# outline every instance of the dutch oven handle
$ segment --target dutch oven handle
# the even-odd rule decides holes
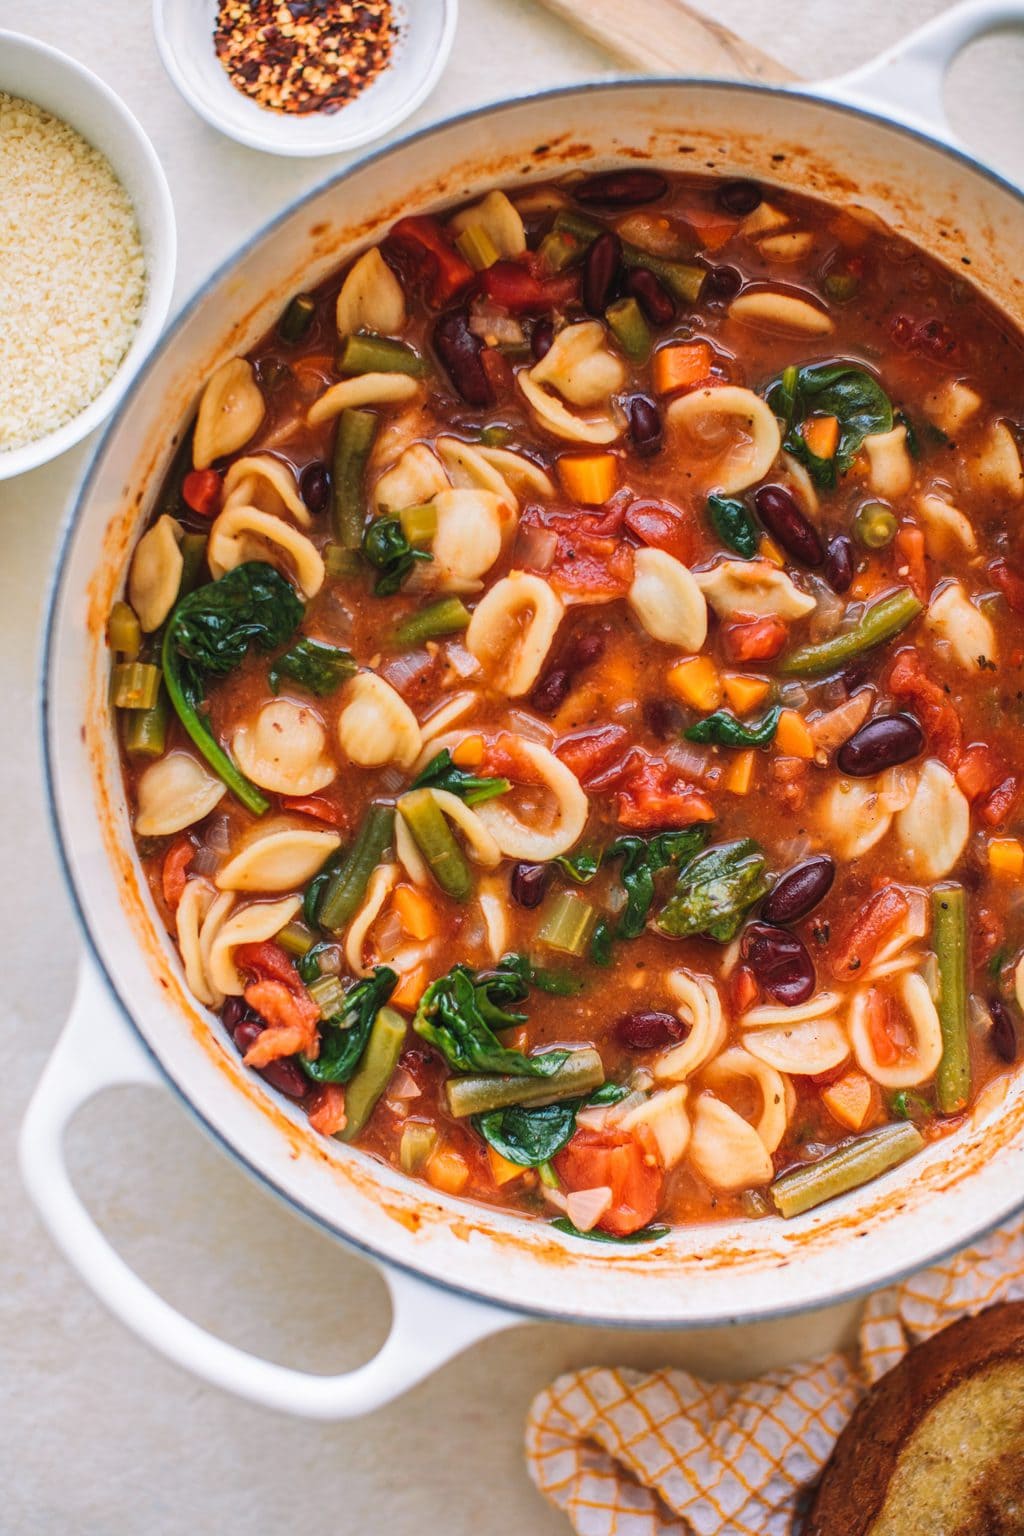
[[[342,1419],[365,1414],[397,1397],[474,1342],[524,1320],[515,1314],[461,1297],[380,1264],[391,1295],[393,1324],[383,1347],[369,1362],[343,1375],[321,1376],[270,1363],[219,1339],[179,1313],[144,1283],[110,1245],[75,1192],[64,1160],[64,1133],[77,1110],[95,1094],[113,1085],[166,1085],[166,1080],[122,1017],[118,1006],[91,963],[83,959],[72,1011],[25,1114],[19,1145],[22,1174],[33,1201],[57,1246],[110,1311],[156,1350],[205,1381],[265,1407],[313,1419]]]
[[[962,49],[975,39],[999,27],[1024,24],[1024,0],[967,0],[939,15],[865,65],[845,75],[822,82],[812,89],[822,96],[877,111],[880,107],[896,118],[959,147],[959,140],[948,122],[944,101],[944,82],[949,67]]]

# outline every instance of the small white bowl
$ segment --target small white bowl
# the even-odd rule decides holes
[[[261,107],[233,85],[215,53],[213,40],[218,0],[154,0],[153,16],[156,39],[162,60],[174,84],[196,112],[215,128],[249,147],[284,156],[303,157],[344,152],[385,135],[416,109],[433,90],[451,51],[457,14],[457,0],[394,0],[394,12],[400,31],[390,63],[373,82],[336,113],[284,114]]]
[[[65,54],[34,39],[0,29],[0,91],[31,102],[65,121],[106,156],[133,203],[141,237],[146,267],[146,289],[139,323],[125,357],[102,391],[71,421],[32,442],[0,453],[0,481],[37,467],[64,452],[98,426],[115,406],[161,331],[170,306],[176,261],[176,224],[169,186],[152,144],[120,98],[98,77]]]

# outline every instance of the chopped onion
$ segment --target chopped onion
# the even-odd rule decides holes
[[[546,724],[527,712],[517,709],[510,709],[507,718],[509,728],[522,738],[548,746],[555,738],[555,732]]]
[[[373,945],[378,957],[388,964],[394,959],[404,940],[404,929],[398,912],[393,909],[388,910],[374,928]]]
[[[792,680],[780,684],[778,688],[778,700],[787,707],[799,710],[806,705],[809,699],[809,695],[806,688],[799,682]]]
[[[694,745],[684,741],[670,746],[665,753],[665,759],[678,774],[694,782],[701,782],[710,765],[709,755]]]
[[[505,307],[477,299],[471,306],[469,328],[473,334],[487,340],[490,344],[519,346],[525,339],[525,334],[521,325]]]
[[[600,1186],[590,1189],[571,1192],[566,1199],[566,1208],[569,1219],[581,1231],[591,1231],[610,1208],[612,1201],[612,1189],[608,1186]]]
[[[388,1087],[388,1099],[397,1101],[410,1100],[421,1095],[421,1090],[412,1074],[400,1066],[396,1071]]]
[[[318,952],[316,957],[322,974],[327,975],[340,975],[343,967],[343,953],[341,947],[336,945],[326,947]]]
[[[582,1109],[577,1113],[576,1120],[577,1127],[597,1132],[601,1132],[607,1127],[611,1106],[594,1105]]]
[[[479,673],[481,669],[478,661],[458,640],[448,641],[445,650],[445,660],[450,667],[460,678],[467,678]]]
[[[542,1182],[540,1186],[543,1197],[553,1206],[565,1215],[568,1211],[568,1203],[567,1198],[560,1189],[554,1188]]]
[[[555,530],[533,523],[519,523],[513,550],[513,564],[542,574],[547,572],[553,564],[558,544],[558,536]]]
[[[807,856],[812,846],[811,839],[805,834],[800,834],[776,844],[776,851],[781,868],[786,868],[798,862]]]
[[[230,824],[229,817],[221,815],[210,819],[204,832],[205,845],[218,854],[229,852],[231,845]]]
[[[203,877],[209,876],[215,873],[221,863],[221,854],[207,844],[201,844],[191,860],[189,868],[192,875]]]
[[[376,784],[377,791],[385,795],[393,794],[403,787],[407,780],[407,775],[393,765],[382,770],[377,779]]]
[[[646,1102],[648,1096],[643,1092],[632,1088],[631,1091],[615,1104],[609,1107],[608,1120],[609,1125],[618,1124],[632,1111]]]
[[[845,611],[845,602],[824,579],[813,574],[806,574],[805,583],[817,605],[809,620],[808,631],[810,640],[815,643],[830,637],[835,633],[842,621]]]
[[[397,656],[384,663],[380,670],[381,674],[399,693],[403,693],[418,681],[433,664],[434,659],[426,650],[418,650]]]

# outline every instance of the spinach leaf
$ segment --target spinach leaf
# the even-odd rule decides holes
[[[631,1090],[625,1085],[608,1081],[594,1091],[587,1102],[590,1106],[601,1107],[611,1105],[619,1102],[628,1095]]]
[[[345,861],[348,855],[348,849],[344,845],[330,855],[321,868],[308,883],[303,894],[302,914],[303,920],[309,928],[316,930],[322,926],[319,921],[319,907],[324,890],[332,877]]]
[[[558,996],[576,995],[583,990],[585,983],[581,977],[569,972],[535,966],[524,953],[510,953],[503,956],[498,969],[511,971],[527,985],[547,994]]]
[[[607,850],[606,859],[622,858],[620,879],[628,897],[617,926],[616,936],[625,939],[637,938],[644,929],[655,894],[655,875],[673,865],[681,867],[699,851],[705,842],[707,834],[705,827],[696,826],[678,831],[661,833],[649,839],[630,834],[619,838]]]
[[[653,1224],[625,1236],[614,1235],[596,1228],[590,1231],[581,1231],[566,1217],[557,1217],[550,1224],[559,1231],[572,1237],[611,1244],[633,1245],[660,1240],[668,1234],[670,1229],[667,1225]]]
[[[526,1022],[527,1014],[511,1011],[509,1005],[525,1001],[528,991],[527,978],[503,959],[494,970],[477,973],[474,983],[478,1008],[486,1023],[494,1030],[503,1029]]]
[[[835,486],[837,475],[848,471],[866,436],[891,431],[894,419],[892,403],[876,379],[863,369],[845,362],[811,364],[795,369],[789,368],[765,388],[765,400],[786,426],[784,447],[806,466],[816,483],[825,487]],[[798,428],[807,417],[815,414],[834,415],[840,423],[840,439],[834,459],[822,459],[811,452]]]
[[[521,1166],[532,1167],[548,1161],[564,1147],[574,1134],[577,1112],[583,1100],[576,1098],[548,1105],[535,1107],[517,1106],[495,1110],[473,1117],[473,1124],[488,1143],[507,1160]]]
[[[269,669],[268,678],[272,691],[277,694],[283,679],[288,678],[319,697],[330,695],[348,678],[355,674],[358,668],[350,652],[305,636],[274,662]]]
[[[417,561],[429,561],[433,556],[427,551],[414,548],[405,536],[399,518],[385,516],[376,519],[368,524],[363,534],[361,548],[364,559],[379,572],[374,588],[376,595],[392,595],[398,592],[405,577]]]
[[[600,868],[602,855],[600,851],[585,847],[573,853],[557,857],[552,861],[565,876],[577,885],[584,885],[591,882]]]
[[[708,512],[713,528],[725,546],[745,558],[753,558],[758,550],[759,534],[752,515],[744,503],[740,500],[712,494],[707,497]]]
[[[500,1044],[484,1011],[490,1011],[493,1020],[495,1001],[493,987],[488,991],[488,981],[477,984],[471,971],[463,965],[457,965],[446,975],[433,982],[423,994],[413,1022],[415,1032],[439,1050],[453,1071],[462,1073],[489,1072],[528,1077],[548,1077],[564,1064],[569,1051],[554,1051],[531,1057]],[[518,1021],[521,1016],[504,1015],[506,1022]]]
[[[770,887],[763,851],[751,838],[709,847],[681,868],[675,890],[656,920],[656,927],[667,936],[679,938],[703,935],[722,943],[730,942],[740,927],[745,913]]]
[[[906,447],[911,458],[916,461],[921,457],[921,447],[919,435],[914,424],[902,409],[896,412],[894,416],[894,425],[903,425],[906,430]]]
[[[746,726],[727,710],[719,710],[700,721],[683,733],[687,740],[700,743],[711,743],[726,747],[751,747],[768,745],[774,738],[781,713],[781,707],[777,706],[769,710],[757,726]]]
[[[248,810],[259,816],[268,809],[268,802],[214,738],[203,706],[206,681],[208,677],[224,677],[240,665],[252,644],[267,652],[291,637],[304,614],[304,606],[286,579],[270,563],[249,562],[238,565],[218,580],[195,589],[177,603],[166,624],[162,648],[162,668],[168,696],[186,732],[212,768]]]
[[[590,943],[589,957],[592,964],[607,968],[613,961],[613,936],[611,927],[606,918],[600,917],[594,929]]]
[[[509,779],[498,777],[479,777],[466,772],[454,764],[448,749],[442,749],[426,766],[409,787],[415,789],[427,787],[445,790],[458,796],[470,807],[506,793],[512,788]]]
[[[307,985],[321,976],[320,955],[327,949],[333,947],[328,941],[322,940],[313,944],[309,950],[295,960],[295,967],[303,983]]]
[[[378,966],[371,976],[355,984],[346,994],[343,1009],[322,1023],[320,1054],[314,1061],[301,1054],[300,1060],[304,1073],[313,1081],[319,1083],[345,1083],[352,1077],[362,1058],[377,1012],[386,1004],[398,981],[397,973],[385,966]]]

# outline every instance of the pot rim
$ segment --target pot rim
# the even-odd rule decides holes
[[[528,101],[538,103],[601,92],[707,88],[797,100],[892,129],[941,152],[1024,204],[1024,189],[959,145],[871,106],[807,88],[695,75],[584,81],[527,94],[506,97],[442,118],[359,157],[294,198],[227,255],[175,312],[144,358],[109,418],[70,497],[58,533],[54,563],[46,594],[42,636],[39,722],[44,772],[44,799],[62,874],[87,952],[121,1014],[159,1074],[191,1116],[235,1164],[289,1208],[334,1239],[373,1263],[402,1272],[439,1291],[508,1312],[508,1303],[482,1290],[435,1276],[340,1227],[306,1203],[253,1161],[196,1106],[186,1089],[161,1061],[115,983],[91,927],[88,899],[79,892],[66,846],[56,781],[59,749],[51,704],[50,679],[71,542],[109,441],[145,378],[171,344],[182,321],[194,314],[239,260],[330,187],[442,130],[460,127]],[[944,1260],[978,1240],[1024,1208],[1024,1190],[993,1215],[987,1214],[953,1241],[941,1241],[912,1262],[901,1263],[882,1279],[844,1284],[812,1304],[802,1301],[741,1311],[722,1317],[587,1315],[543,1305],[515,1306],[522,1316],[548,1322],[642,1331],[690,1331],[708,1327],[768,1322],[856,1300]]]

